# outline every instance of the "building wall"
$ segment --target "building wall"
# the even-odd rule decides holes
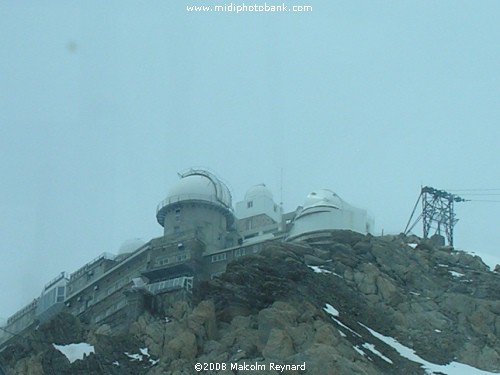
[[[79,290],[90,284],[94,281],[98,279],[118,263],[114,259],[114,255],[108,253],[104,253],[99,256],[76,271],[70,275],[70,279],[67,286],[68,290],[68,296],[70,296]]]
[[[226,247],[227,237],[227,233],[231,231],[230,223],[228,223],[227,218],[223,211],[223,209],[214,204],[190,201],[182,201],[177,204],[171,205],[166,212],[165,218],[163,224],[165,237],[170,237],[190,232],[196,233],[196,236],[205,243],[208,251],[217,250]]]

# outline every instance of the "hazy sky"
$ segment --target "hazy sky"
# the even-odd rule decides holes
[[[235,201],[241,200],[247,188],[265,182],[280,201],[281,169],[283,173],[283,200],[286,211],[295,209],[312,189],[330,188],[351,204],[368,209],[375,218],[377,232],[398,233],[404,229],[422,184],[444,189],[500,189],[498,141],[500,137],[500,1],[462,1],[378,1],[288,0],[288,5],[313,5],[312,13],[189,13],[185,5],[222,5],[230,3],[216,0],[122,1],[44,1],[0,0],[0,211],[1,259],[0,318],[6,318],[40,294],[43,285],[62,271],[72,272],[105,251],[116,252],[123,241],[137,236],[147,240],[163,233],[155,218],[155,208],[178,178],[176,173],[192,166],[208,166],[229,183]],[[500,230],[500,202],[469,202],[457,204],[456,247],[499,258]],[[500,200],[499,196],[472,196],[478,199]]]

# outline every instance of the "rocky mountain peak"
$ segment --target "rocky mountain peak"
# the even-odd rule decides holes
[[[63,314],[7,347],[0,354],[0,359],[9,374],[196,374],[195,363],[226,364],[226,368],[202,370],[202,374],[420,374],[431,373],[455,374],[457,369],[479,374],[500,372],[500,274],[489,270],[479,257],[418,239],[401,236],[372,237],[346,231],[332,231],[303,242],[269,244],[262,252],[241,258],[229,264],[225,273],[211,281],[200,283],[188,298],[170,298],[167,303],[150,303],[148,310],[126,329],[115,330],[111,324],[91,326],[70,315]],[[73,343],[88,343],[94,351],[73,362],[52,344],[67,345]],[[246,372],[251,365],[259,370]]]

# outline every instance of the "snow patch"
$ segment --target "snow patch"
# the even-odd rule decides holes
[[[153,360],[149,354],[149,350],[146,346],[146,348],[140,348],[139,350],[141,354],[137,353],[133,354],[127,353],[129,352],[124,352],[125,355],[133,361],[143,361],[144,357],[146,357],[152,366],[155,366],[158,362],[159,364],[159,360]]]
[[[338,329],[338,331],[342,337],[347,337],[347,335],[342,331]]]
[[[362,346],[367,349],[371,351],[373,353],[378,356],[385,361],[391,364],[393,364],[392,360],[386,357],[381,353],[377,350],[376,350],[374,345],[373,344],[365,343]]]
[[[466,275],[455,271],[447,271],[454,277],[462,277]]]
[[[371,329],[363,324],[359,322],[357,323],[366,329],[374,336],[394,349],[402,356],[414,362],[421,364],[424,370],[430,375],[437,373],[447,375],[494,375],[495,373],[478,369],[468,365],[456,362],[452,362],[446,365],[438,365],[427,361],[418,356],[413,349],[407,347],[401,344],[394,338],[385,336]]]
[[[312,269],[315,273],[326,273],[331,274],[332,272],[328,270],[322,268],[318,266],[309,266],[311,265],[307,266]]]
[[[357,351],[360,355],[365,356],[366,356],[366,353],[356,346],[353,346],[353,349]]]
[[[82,360],[91,353],[95,353],[94,347],[92,345],[85,343],[74,343],[76,344],[60,345],[53,344],[53,347],[62,353],[69,361],[71,364],[77,360]]]
[[[334,317],[338,317],[339,315],[339,311],[334,308],[334,307],[329,304],[325,304],[325,307],[323,309],[326,313]]]

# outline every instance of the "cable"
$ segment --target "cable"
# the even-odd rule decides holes
[[[500,191],[500,188],[492,188],[490,189],[445,189],[448,191],[460,192],[467,191]]]
[[[478,200],[474,199],[472,200],[468,200],[471,202],[489,202],[500,203],[500,200]]]
[[[500,193],[463,193],[460,195],[467,196],[499,196],[500,194]]]

